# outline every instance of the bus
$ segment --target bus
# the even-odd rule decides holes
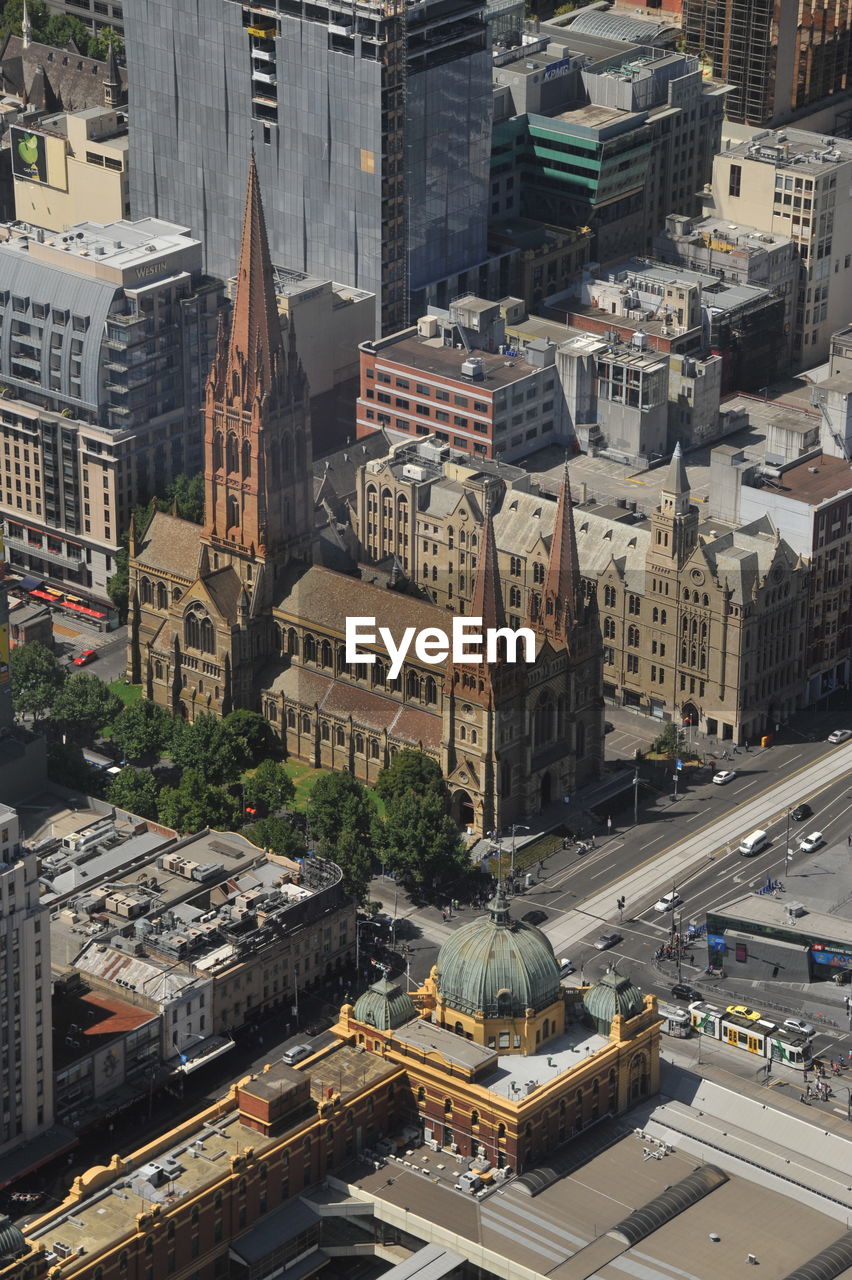
[[[659,1005],[659,1015],[663,1020],[661,1028],[662,1033],[677,1038],[686,1038],[692,1035],[693,1025],[689,1014],[686,1010],[669,1005]]]
[[[752,1019],[721,1009],[702,1001],[695,1001],[688,1006],[691,1025],[698,1033],[759,1057],[779,1062],[798,1070],[804,1070],[812,1064],[812,1053],[809,1040],[804,1036],[792,1032],[763,1017]]]

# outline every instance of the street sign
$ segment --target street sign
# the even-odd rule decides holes
[[[675,763],[676,769],[680,772],[683,768],[683,762],[681,758],[676,758]]]

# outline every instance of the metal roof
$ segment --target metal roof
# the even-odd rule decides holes
[[[459,1269],[465,1264],[465,1258],[449,1249],[435,1244],[427,1244],[384,1274],[384,1280],[440,1280],[444,1277],[458,1274]]]
[[[834,1280],[845,1272],[847,1268],[852,1267],[852,1231],[847,1231],[844,1235],[786,1276],[784,1280]]]
[[[603,12],[589,8],[580,11],[567,27],[568,33],[579,32],[590,35],[623,42],[650,45],[657,43],[664,35],[675,30],[671,22],[652,22],[609,12]]]
[[[715,1166],[706,1165],[699,1168],[678,1183],[668,1188],[661,1194],[614,1225],[607,1235],[629,1246],[634,1246],[674,1219],[684,1211],[696,1204],[713,1191],[728,1182],[728,1175]]]

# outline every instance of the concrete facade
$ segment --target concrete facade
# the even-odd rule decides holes
[[[67,231],[72,225],[90,221],[102,223],[117,222],[130,216],[129,185],[127,162],[128,147],[127,118],[125,113],[106,108],[92,108],[40,119],[34,132],[44,138],[48,176],[47,183],[19,175],[13,162],[15,218],[36,227],[59,232]]]

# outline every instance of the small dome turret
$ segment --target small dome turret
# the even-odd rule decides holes
[[[630,978],[618,972],[617,968],[610,966],[598,982],[588,989],[583,999],[583,1005],[594,1023],[599,1034],[609,1036],[613,1019],[617,1014],[630,1019],[645,1010],[643,993],[635,986]]]
[[[353,1016],[356,1021],[372,1026],[381,1031],[390,1031],[417,1017],[417,1010],[409,994],[396,983],[384,977],[364,991],[355,1003]]]

